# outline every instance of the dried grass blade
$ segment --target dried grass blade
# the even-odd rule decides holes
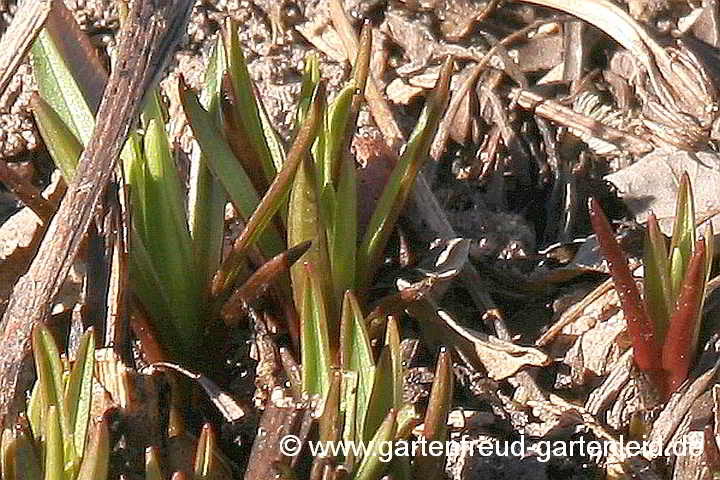
[[[309,249],[311,242],[307,241],[276,256],[264,264],[247,279],[239,288],[234,291],[221,310],[221,315],[227,326],[228,325],[236,324],[238,320],[246,311],[246,306],[252,304],[264,294],[276,278],[282,273],[288,271],[291,266]]]
[[[226,290],[234,279],[233,271],[237,268],[245,254],[249,245],[258,238],[273,216],[283,204],[286,196],[291,187],[297,170],[302,161],[308,153],[316,136],[325,108],[325,95],[324,84],[320,84],[315,96],[309,112],[292,146],[285,164],[272,183],[248,221],[242,233],[235,242],[231,253],[213,279],[212,291],[213,295],[217,295]]]

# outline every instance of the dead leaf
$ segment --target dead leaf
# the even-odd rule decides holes
[[[582,378],[587,370],[598,376],[607,375],[622,353],[617,343],[618,336],[625,332],[626,324],[620,312],[607,320],[599,323],[579,337],[576,342],[566,354],[564,361],[573,368],[575,364],[571,360],[574,355],[580,355],[582,359],[582,366],[583,372],[572,372],[575,377]]]
[[[438,310],[437,313],[451,330],[465,340],[471,343],[478,361],[482,364],[490,378],[497,381],[505,379],[513,375],[526,366],[545,366],[551,363],[551,359],[543,352],[535,348],[519,346],[459,325],[451,316],[442,310]]]
[[[705,218],[720,209],[720,196],[717,189],[720,184],[720,157],[717,153],[707,152],[692,153],[681,151],[655,150],[632,165],[604,178],[617,187],[623,199],[638,222],[645,222],[651,210],[657,216],[661,230],[665,235],[671,235],[674,220],[675,204],[682,174],[687,171],[692,183],[697,218]],[[720,218],[714,218],[713,225],[716,232],[720,227]]]
[[[167,362],[157,362],[150,365],[149,374],[155,370],[170,369],[184,375],[197,382],[220,412],[227,421],[232,423],[238,421],[246,415],[246,411],[238,402],[225,392],[213,381],[204,375],[193,372],[173,363]]]
[[[440,28],[446,38],[450,40],[457,41],[472,33],[473,27],[475,23],[484,19],[494,10],[497,5],[498,1],[484,2],[473,2],[466,0],[453,0],[447,1],[439,2],[438,9],[438,16],[441,21]]]
[[[310,43],[333,60],[339,62],[345,62],[347,58],[342,41],[336,31],[332,28],[321,22],[314,20],[294,27]]]
[[[407,105],[425,91],[425,89],[406,84],[402,79],[398,77],[388,84],[386,91],[386,95],[391,102],[398,104]]]
[[[347,48],[344,44],[342,39],[338,33],[332,25],[329,9],[325,3],[321,2],[317,6],[309,7],[313,10],[305,12],[306,18],[309,20],[294,27],[305,39],[330,58],[335,61],[343,63],[350,57],[354,57],[354,53],[347,53]]]

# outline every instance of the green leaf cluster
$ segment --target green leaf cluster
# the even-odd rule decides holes
[[[369,446],[365,456],[335,459],[356,479],[379,478],[389,470],[399,478],[408,478],[411,472],[410,457],[397,457],[388,463],[381,461],[380,446],[408,438],[413,428],[419,421],[412,405],[401,398],[404,374],[400,349],[400,336],[396,320],[392,317],[386,318],[384,344],[376,358],[368,331],[369,317],[363,316],[361,304],[354,292],[363,292],[371,285],[389,238],[419,171],[428,155],[430,144],[446,105],[451,61],[446,63],[433,95],[423,111],[409,142],[399,159],[376,207],[366,233],[359,239],[357,219],[357,174],[355,162],[349,154],[349,147],[367,78],[370,47],[369,34],[366,30],[362,36],[353,78],[337,95],[328,108],[313,147],[295,178],[290,197],[288,219],[288,243],[292,245],[308,240],[314,242],[303,263],[291,267],[293,295],[300,314],[302,363],[303,369],[301,392],[320,395],[325,401],[325,409],[320,421],[320,441],[362,443]],[[307,63],[297,117],[299,121],[306,120],[321,86],[316,58],[310,57]],[[439,413],[450,404],[451,375],[441,376],[432,410],[433,415],[430,428],[441,438],[447,433],[444,429],[447,411]]]
[[[384,342],[377,353],[373,348],[361,302],[383,260],[383,253],[428,152],[446,105],[452,61],[446,61],[435,89],[393,171],[362,238],[358,228],[358,171],[350,149],[367,82],[371,47],[369,27],[364,29],[352,79],[329,104],[316,59],[308,58],[297,116],[296,138],[287,151],[257,98],[235,28],[229,21],[214,48],[199,97],[181,81],[179,97],[200,150],[192,162],[188,191],[178,173],[167,133],[168,115],[156,91],[146,93],[147,102],[138,128],[132,131],[123,151],[123,173],[129,190],[130,234],[129,256],[131,288],[148,312],[157,337],[173,358],[193,361],[208,318],[215,318],[231,289],[247,281],[253,268],[292,247],[312,242],[302,261],[291,267],[289,276],[278,276],[276,290],[298,314],[303,375],[296,390],[325,398],[326,405],[320,428],[321,440],[362,441],[374,446],[363,458],[342,458],[354,478],[379,478],[388,468],[404,479],[412,469],[406,456],[387,464],[379,460],[379,443],[407,438],[418,421],[412,406],[402,400],[403,369],[397,320],[385,318]],[[92,129],[98,93],[85,89],[76,68],[69,68],[50,37],[44,34],[33,49],[40,93],[34,113],[52,157],[68,182]],[[447,353],[438,364],[438,379],[425,427],[442,439],[452,386]],[[246,226],[228,253],[223,255],[225,204],[229,201]],[[61,407],[50,406],[43,415],[46,435],[64,436],[70,420]],[[148,452],[148,478],[161,478],[153,454]],[[64,442],[62,458],[77,459],[77,444]],[[64,459],[63,472],[73,468]],[[426,468],[439,468],[425,461]]]
[[[38,379],[33,389],[27,408],[27,423],[22,420],[14,430],[7,429],[3,432],[0,450],[3,478],[7,479],[50,480],[86,480],[107,478],[110,451],[108,425],[106,419],[100,420],[88,434],[89,421],[92,407],[93,375],[95,356],[93,329],[88,330],[81,339],[74,364],[70,367],[65,359],[61,357],[51,332],[43,325],[38,325],[33,332],[32,340],[35,363]]]
[[[697,348],[706,286],[710,276],[713,257],[713,224],[707,223],[702,240],[696,240],[696,220],[692,188],[688,174],[683,173],[676,202],[675,218],[669,248],[654,215],[649,217],[644,252],[644,300],[647,311],[653,321],[658,342],[662,347],[662,365],[667,374],[668,391],[675,391],[686,379]]]
[[[644,299],[641,298],[625,257],[598,202],[593,199],[590,203],[590,218],[599,243],[608,262],[625,317],[633,344],[635,364],[648,374],[661,396],[667,397],[684,383],[688,376],[697,347],[706,287],[710,276],[713,256],[713,230],[711,224],[706,227],[704,239],[696,240],[695,235],[696,226],[692,190],[689,178],[686,172],[682,178],[676,205],[674,228],[669,250],[665,238],[660,231],[655,214],[649,216],[644,253]]]

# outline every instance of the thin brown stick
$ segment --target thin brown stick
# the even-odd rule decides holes
[[[518,105],[552,121],[561,125],[568,126],[588,135],[602,139],[615,145],[619,148],[636,155],[641,155],[651,151],[655,148],[651,143],[642,138],[604,124],[587,116],[574,111],[556,101],[546,99],[536,93],[521,89],[513,89],[511,94],[517,101]]]
[[[312,242],[306,241],[279,254],[267,262],[256,271],[239,287],[233,293],[221,309],[221,315],[227,326],[237,324],[241,316],[247,313],[247,306],[252,304],[265,294],[275,279],[282,273],[287,271],[309,248]]]
[[[0,96],[4,92],[17,69],[30,48],[34,40],[42,28],[51,10],[51,0],[25,0],[18,8],[14,19],[0,41]]]

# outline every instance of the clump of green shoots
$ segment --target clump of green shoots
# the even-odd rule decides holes
[[[299,395],[318,395],[325,399],[324,413],[319,420],[319,441],[363,443],[370,446],[365,455],[332,459],[353,478],[366,479],[379,478],[389,469],[405,479],[411,470],[409,457],[398,457],[389,463],[381,461],[381,446],[407,438],[418,421],[413,406],[402,399],[403,371],[399,330],[395,319],[387,319],[384,342],[378,357],[374,354],[368,330],[368,319],[355,292],[368,288],[382,259],[382,254],[419,170],[424,162],[447,101],[451,62],[446,63],[435,91],[424,111],[405,150],[399,159],[364,236],[359,239],[357,213],[357,168],[348,148],[355,129],[369,66],[370,36],[367,28],[362,35],[353,78],[324,109],[324,84],[320,79],[317,62],[312,58],[308,60],[297,117],[299,126],[295,144],[288,154],[283,169],[277,176],[212,282],[216,294],[226,287],[234,269],[247,251],[251,225],[268,223],[268,215],[281,210],[285,188],[276,190],[276,185],[286,185],[284,174],[289,168],[296,172],[289,188],[287,211],[287,245],[312,244],[300,262],[291,267],[290,278],[293,302],[299,314],[299,330],[302,376],[292,388]],[[452,394],[452,378],[449,353],[444,352],[439,359],[437,377],[426,418],[426,434],[432,439],[443,439],[447,434],[445,424]],[[424,471],[440,473],[444,465],[443,458],[417,459],[416,467],[423,465]],[[315,133],[310,152],[306,150],[310,136],[311,129]]]
[[[703,238],[695,240],[696,229],[693,196],[689,177],[686,172],[682,178],[677,200],[673,233],[669,248],[659,228],[655,215],[651,214],[648,220],[643,260],[644,272],[644,295],[642,299],[625,257],[598,202],[592,198],[589,210],[592,225],[603,253],[607,260],[628,326],[634,352],[634,360],[639,369],[647,374],[664,399],[678,389],[686,380],[697,349],[706,285],[711,271],[713,228],[708,222]]]
[[[19,479],[36,480],[80,480],[103,479],[107,476],[110,452],[108,422],[105,417],[88,432],[92,404],[93,372],[95,353],[93,330],[88,330],[81,339],[74,364],[70,367],[66,359],[61,358],[53,336],[42,323],[33,330],[32,340],[36,369],[38,377],[27,405],[27,417],[20,420],[14,430],[7,429],[3,432],[1,449],[2,478],[9,480]]]
[[[104,401],[94,388],[95,344],[93,330],[89,329],[80,340],[72,367],[60,354],[53,334],[41,323],[33,332],[32,340],[36,371],[38,377],[27,405],[27,416],[18,421],[14,429],[4,429],[0,446],[0,460],[2,479],[9,480],[102,480],[108,478],[111,453],[109,416],[103,414],[96,422],[91,422],[91,412],[97,410],[95,403]],[[193,465],[194,479],[214,478],[219,480],[232,478],[228,467],[217,449],[214,433],[208,424],[204,426],[198,439]],[[162,475],[160,456],[157,448],[149,447],[146,453],[146,479],[151,480],[164,480],[169,477]]]
[[[364,233],[358,231],[357,165],[349,150],[363,98],[370,60],[370,29],[363,29],[352,78],[329,105],[316,60],[308,59],[297,117],[296,137],[287,152],[257,99],[234,25],[228,22],[213,51],[200,97],[181,81],[179,98],[202,153],[192,167],[189,192],[185,192],[174,164],[165,125],[169,120],[157,93],[151,91],[139,127],[131,134],[121,157],[130,192],[129,282],[155,333],[170,358],[182,364],[195,361],[203,334],[223,319],[222,329],[235,326],[256,298],[269,291],[282,307],[293,344],[302,361],[302,376],[292,389],[299,395],[318,395],[325,399],[325,413],[320,420],[319,439],[364,442],[372,447],[362,456],[335,459],[353,479],[379,479],[389,468],[396,478],[407,478],[413,467],[430,476],[442,474],[443,457],[417,458],[412,468],[408,455],[389,463],[380,461],[380,443],[406,439],[419,421],[412,405],[402,400],[403,371],[398,323],[390,316],[378,322],[386,327],[377,329],[381,342],[378,354],[372,346],[363,301],[383,258],[383,253],[428,152],[446,105],[452,61],[448,60],[406,146],[402,152]],[[93,110],[100,92],[90,90],[80,70],[68,67],[46,33],[33,50],[40,94],[35,100],[36,119],[52,157],[68,181],[93,126]],[[447,437],[446,420],[452,396],[451,355],[443,350],[440,355],[424,428],[426,438],[439,441]],[[224,217],[227,200],[246,224],[229,252],[223,255]],[[149,464],[155,454],[148,451]]]

